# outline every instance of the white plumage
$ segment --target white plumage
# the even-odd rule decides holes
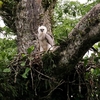
[[[47,28],[44,26],[40,26],[38,29],[38,37],[40,48],[40,52],[44,51],[53,50],[53,47],[52,46],[54,45],[54,41],[53,37],[49,34],[47,34]]]

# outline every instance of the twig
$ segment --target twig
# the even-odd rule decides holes
[[[54,79],[42,73],[34,68],[35,71],[39,74],[51,80],[52,80]]]
[[[62,80],[61,80],[56,87],[52,90],[51,89],[50,93],[47,95],[50,96],[52,92],[58,88],[58,87],[64,83],[66,82]]]

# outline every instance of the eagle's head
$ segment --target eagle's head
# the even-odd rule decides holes
[[[44,26],[39,26],[38,29],[38,33],[45,33],[46,35],[47,31],[47,28]]]

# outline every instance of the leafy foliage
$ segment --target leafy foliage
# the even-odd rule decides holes
[[[5,39],[0,39],[0,91],[0,98],[3,100],[9,100],[13,99],[14,100],[18,100],[20,97],[20,100],[24,99],[27,100],[35,99],[36,100],[70,100],[68,99],[75,100],[85,100],[88,98],[91,100],[99,100],[100,98],[99,93],[100,95],[100,85],[99,87],[100,81],[100,67],[99,69],[100,63],[100,43],[94,45],[94,48],[98,51],[93,53],[90,57],[85,57],[75,68],[70,74],[62,78],[60,74],[56,75],[56,73],[59,73],[57,69],[57,64],[59,59],[57,56],[56,58],[54,54],[45,54],[43,57],[43,68],[40,66],[38,61],[33,55],[33,58],[30,58],[31,53],[34,49],[34,46],[31,46],[31,47],[27,49],[27,55],[25,54],[17,55],[17,57],[14,56],[17,54],[17,49],[16,42],[15,40],[9,39],[3,38]],[[81,4],[78,2],[68,1],[62,4],[58,3],[55,9],[54,18],[55,23],[53,27],[53,32],[55,37],[56,43],[58,43],[58,39],[62,39],[63,37],[67,36],[69,32],[73,29],[76,24],[84,14],[86,14],[96,3],[100,2],[99,0],[89,4]],[[11,26],[16,14],[15,13],[14,11],[16,6],[19,1],[20,0],[2,0],[3,3],[1,7],[2,13],[3,18],[7,26],[6,26],[0,30],[5,32],[6,33],[12,33],[13,27]],[[32,65],[32,62],[36,62],[38,63]],[[54,57],[55,61],[51,59]],[[49,0],[47,0],[48,2],[49,4]],[[37,53],[37,57],[38,59],[38,55]],[[8,15],[7,17],[5,16]],[[11,29],[8,28],[10,27]]]
[[[0,15],[0,17],[1,15],[6,25],[7,26],[12,30],[15,32],[16,31],[15,26],[14,19],[15,21],[16,15],[16,7],[19,1],[20,0],[0,0],[2,2],[2,6],[0,10],[1,10]]]
[[[54,27],[53,30],[54,35],[55,37],[56,43],[58,43],[57,40],[62,38],[68,35],[69,32],[70,34],[70,32],[75,26],[82,17],[95,5],[97,4],[97,1],[92,2],[94,0],[88,0],[91,1],[91,3],[81,4],[80,2],[76,1],[67,1],[63,2],[60,0],[58,2],[58,3],[55,8],[54,13],[54,21],[55,23],[53,27]]]
[[[12,81],[11,83],[10,72],[11,72],[10,68],[7,68],[7,67],[10,63],[11,61],[14,57],[17,52],[16,51],[16,45],[15,40],[8,40],[4,38],[5,39],[0,39],[0,89],[1,87],[0,92],[0,98],[3,99],[5,98],[5,100],[8,100],[6,99],[11,100],[9,98],[11,95],[12,93],[12,97],[14,97],[18,94],[17,93],[14,86],[11,85]]]
[[[68,92],[70,97],[67,97],[67,99],[70,98],[73,100],[79,100],[77,99],[86,100],[85,95],[83,97],[82,92],[84,91],[83,95],[85,93],[87,93],[88,94],[87,99],[89,96],[90,100],[99,99],[100,99],[99,94],[99,86],[100,82],[99,73],[100,67],[99,69],[100,57],[100,51],[99,43],[97,44],[95,44],[94,47],[97,50],[95,51],[93,50],[91,55],[89,59],[89,57],[86,57],[82,60],[85,62],[81,65],[80,63],[78,69],[72,73],[69,77],[73,78],[72,79],[69,84],[72,87],[69,88]],[[96,0],[96,1],[89,3],[88,2],[85,4],[81,4],[78,2],[72,2],[74,1],[68,2],[70,1],[65,2],[62,4],[60,0],[59,2],[55,9],[55,15],[54,17],[55,23],[53,32],[55,36],[56,42],[56,43],[60,42],[58,40],[68,35],[72,29],[73,29],[76,24],[80,19],[83,16],[95,5],[100,1]],[[70,95],[69,91],[71,91],[71,94]],[[72,82],[74,83],[71,84],[71,82]],[[95,67],[95,68],[93,67],[94,65]],[[78,85],[78,86],[76,85],[77,83]],[[70,89],[70,88],[73,89],[71,90]],[[88,0],[91,1],[93,0]],[[77,77],[79,78],[74,78]],[[67,85],[69,86],[68,83]],[[87,86],[87,91],[86,89]],[[74,73],[74,77],[73,75]],[[84,90],[85,88],[85,92]]]
[[[8,66],[10,62],[13,58],[16,53],[16,44],[15,40],[14,40],[0,39],[0,64],[1,68]]]

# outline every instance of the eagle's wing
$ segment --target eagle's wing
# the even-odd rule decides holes
[[[54,41],[53,37],[49,34],[45,34],[45,38],[50,45],[53,46],[54,45]]]

